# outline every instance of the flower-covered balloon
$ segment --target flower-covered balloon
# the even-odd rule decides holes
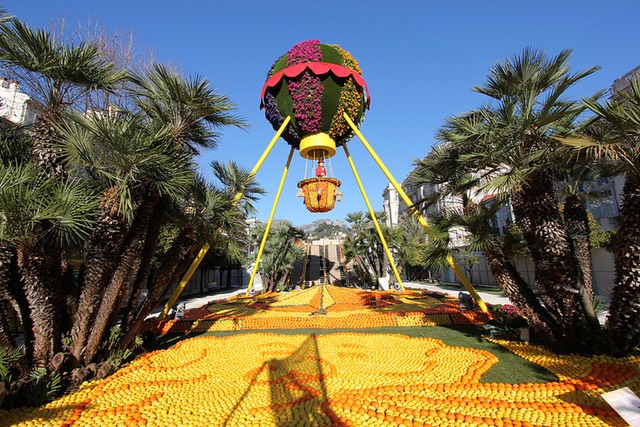
[[[346,51],[337,45],[322,44],[317,40],[309,40],[297,44],[275,62],[269,72],[261,94],[262,101],[261,107],[265,108],[265,115],[275,129],[279,128],[287,116],[291,116],[291,121],[282,136],[290,145],[301,149],[302,155],[311,159],[311,154],[305,155],[305,139],[330,141],[335,146],[344,145],[354,134],[342,114],[346,112],[356,125],[361,122],[369,103],[368,90],[357,61]],[[334,155],[335,147],[332,153],[330,149],[328,155]]]

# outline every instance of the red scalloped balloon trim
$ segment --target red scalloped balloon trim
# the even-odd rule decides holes
[[[284,76],[293,78],[298,76],[308,69],[316,75],[323,75],[330,72],[338,77],[345,78],[351,75],[357,84],[365,89],[367,97],[367,109],[369,108],[370,102],[370,96],[367,84],[362,76],[350,68],[336,64],[324,62],[305,62],[288,67],[276,73],[266,81],[261,91],[261,100],[263,99],[268,88],[275,87],[281,80]],[[264,104],[261,102],[261,110]]]

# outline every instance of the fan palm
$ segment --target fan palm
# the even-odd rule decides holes
[[[134,73],[129,77],[133,83],[132,94],[135,98],[137,106],[149,117],[167,125],[174,133],[174,143],[189,149],[194,154],[198,154],[200,148],[214,148],[218,143],[221,135],[218,129],[228,126],[233,126],[241,128],[248,126],[242,119],[229,113],[236,107],[226,96],[215,93],[207,80],[197,75],[188,79],[162,65],[156,64],[144,73]]]
[[[37,333],[33,336],[34,341],[26,344],[33,348],[34,363],[46,367],[60,344],[60,320],[64,306],[63,302],[62,261],[59,248],[75,246],[88,236],[93,225],[97,198],[81,181],[43,176],[35,165],[29,164],[2,166],[0,170],[0,236],[3,244],[16,247],[19,271],[30,310],[30,318]]]
[[[416,218],[412,216],[402,223],[399,228],[400,234],[397,238],[390,240],[399,242],[395,247],[397,253],[398,259],[396,260],[399,266],[401,266],[408,280],[416,280],[421,272],[425,270],[428,266],[425,259],[425,252],[427,245],[427,236],[425,230],[419,223]]]
[[[346,221],[350,226],[350,235],[344,240],[343,245],[345,255],[349,260],[354,259],[360,270],[360,271],[372,281],[377,277],[381,277],[385,276],[390,263],[383,245],[372,218],[370,214],[359,211],[347,215]],[[380,228],[389,246],[392,247],[397,246],[400,238],[399,233],[391,230],[385,224],[380,224]],[[374,212],[378,223],[384,222],[386,213],[384,211]]]
[[[201,177],[195,177],[188,196],[182,200],[174,200],[171,216],[172,224],[178,231],[166,252],[160,255],[155,273],[151,278],[146,298],[138,308],[136,298],[129,301],[137,306],[128,308],[132,315],[125,317],[125,334],[120,345],[125,348],[133,339],[151,310],[165,298],[172,287],[187,269],[202,246],[208,244],[215,248],[227,243],[226,248],[231,257],[237,258],[241,257],[241,250],[235,243],[242,241],[245,233],[244,215],[241,208],[234,204],[234,197],[228,189],[222,189],[205,182]],[[245,170],[237,170],[237,176],[248,176]],[[257,188],[252,183],[245,188]],[[246,193],[247,198],[254,197],[250,193]],[[232,172],[224,171],[225,175]],[[263,191],[259,187],[256,191]]]
[[[60,126],[64,142],[59,146],[68,161],[81,167],[102,188],[103,194],[100,221],[89,244],[84,283],[72,336],[72,352],[77,362],[82,358],[87,363],[94,357],[116,307],[117,299],[128,275],[141,266],[148,272],[149,260],[138,257],[141,252],[149,253],[159,230],[157,220],[169,203],[159,203],[164,199],[182,198],[193,179],[192,158],[198,147],[214,146],[219,135],[213,130],[226,125],[243,126],[243,122],[227,113],[234,107],[227,99],[214,93],[206,80],[199,77],[188,79],[157,64],[144,74],[131,76],[131,93],[138,108],[137,112],[104,112],[82,116],[72,114],[73,124]],[[109,297],[102,297],[96,314],[96,298],[105,292]]]
[[[554,189],[554,168],[558,161],[558,144],[553,141],[554,136],[564,133],[568,124],[578,119],[584,108],[580,102],[564,99],[568,89],[585,77],[596,71],[596,67],[572,74],[570,64],[571,50],[566,50],[553,57],[548,57],[544,52],[526,48],[521,54],[493,66],[484,85],[473,89],[491,98],[490,102],[482,108],[461,116],[450,118],[438,133],[438,139],[448,145],[449,161],[456,165],[453,174],[464,172],[479,174],[480,187],[489,192],[507,193],[510,197],[515,218],[523,233],[535,266],[536,280],[543,302],[559,326],[552,341],[563,344],[562,351],[588,351],[592,335],[598,332],[597,319],[588,317],[590,300],[586,295],[571,240],[558,208],[559,202]]]
[[[25,335],[25,342],[31,342],[31,328],[28,304],[20,281],[20,277],[17,266],[17,259],[16,248],[4,243],[0,243],[0,304],[11,305],[20,318]],[[25,132],[25,128],[0,118],[0,164],[6,167],[27,164],[31,159],[31,140]],[[8,310],[0,310],[0,327],[2,327],[0,342],[8,346],[15,346],[8,322],[7,316]],[[28,358],[32,360],[32,355],[28,353]],[[33,350],[29,346],[27,350]]]
[[[240,168],[236,163],[232,161],[225,164],[217,161],[212,161],[210,166],[219,184],[230,196],[234,197],[238,194],[241,194],[238,204],[246,216],[255,215],[256,211],[255,206],[252,204],[257,201],[261,195],[266,193],[264,189],[258,185],[256,181],[252,180],[249,172]]]
[[[89,43],[68,44],[55,38],[52,34],[42,29],[34,29],[14,17],[0,23],[0,61],[14,77],[23,82],[33,99],[39,103],[39,114],[33,129],[33,154],[40,167],[48,174],[63,174],[64,168],[52,143],[56,137],[54,125],[61,121],[69,105],[86,100],[89,92],[97,90],[112,90],[124,76],[123,72],[114,70],[113,65],[100,59],[100,51],[97,45]]]
[[[584,149],[580,152],[599,162],[603,162],[613,169],[613,173],[624,174],[623,201],[619,219],[618,240],[615,249],[615,285],[612,291],[608,322],[608,334],[614,353],[620,355],[627,354],[640,344],[640,229],[637,212],[640,207],[640,78],[636,77],[629,80],[629,89],[619,94],[618,98],[602,103],[586,98],[584,102],[595,116],[583,135],[562,141]]]
[[[117,296],[125,281],[138,262],[149,224],[162,197],[177,197],[185,193],[194,173],[188,154],[172,143],[169,129],[159,126],[154,127],[140,114],[85,114],[70,114],[71,120],[57,127],[62,139],[58,148],[68,163],[92,177],[92,182],[102,193],[98,222],[88,243],[86,260],[82,278],[82,290],[72,335],[72,354],[78,361],[89,336],[100,336],[91,343],[100,342],[107,320],[113,312]],[[97,350],[96,344],[91,344],[90,352]],[[96,316],[100,316],[100,321],[96,322]],[[93,324],[91,334],[88,327]]]
[[[290,274],[296,261],[303,256],[302,248],[297,245],[297,242],[304,238],[304,232],[297,228],[287,221],[277,221],[270,230],[263,252],[259,268],[265,292],[271,292],[276,291],[278,285],[285,285],[284,281]],[[264,223],[257,226],[256,234],[260,236],[264,235]]]

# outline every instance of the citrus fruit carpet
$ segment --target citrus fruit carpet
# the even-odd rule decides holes
[[[260,426],[527,426],[625,426],[624,422],[600,397],[601,393],[626,386],[640,392],[640,359],[635,357],[620,359],[571,355],[558,356],[539,346],[503,341],[494,342],[554,374],[557,380],[541,383],[494,383],[482,381],[484,374],[499,361],[491,352],[474,348],[454,346],[430,337],[412,337],[397,333],[367,333],[365,328],[350,332],[281,334],[268,331],[250,331],[222,336],[201,335],[182,340],[175,347],[143,354],[105,380],[84,383],[78,390],[42,407],[0,411],[0,424],[25,426]],[[280,298],[244,300],[244,304],[272,304],[274,312],[295,304],[277,304]],[[244,319],[250,311],[239,313],[223,301],[202,309],[200,313],[218,313],[213,307],[224,307]],[[422,301],[416,296],[413,301],[425,310],[432,310],[443,302]],[[416,312],[403,310],[395,303],[392,313]],[[274,319],[287,319],[275,314]]]
[[[460,311],[458,300],[441,295],[435,297],[428,293],[417,291],[394,292],[370,291],[326,285],[313,287],[287,293],[268,293],[253,297],[234,297],[221,301],[217,301],[200,308],[188,310],[183,319],[163,322],[150,322],[145,325],[149,329],[155,329],[162,333],[177,333],[231,330],[246,330],[317,328],[365,328],[391,326],[426,326],[456,324],[485,323],[491,316],[478,311]]]

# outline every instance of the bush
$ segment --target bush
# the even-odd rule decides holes
[[[35,368],[29,375],[29,380],[21,386],[25,400],[26,406],[40,406],[53,400],[58,396],[61,390],[61,382],[59,373],[55,372],[51,373],[44,368]]]
[[[510,304],[501,305],[497,304],[489,307],[493,315],[493,320],[489,321],[483,326],[487,335],[492,338],[498,338],[512,340],[519,340],[520,334],[520,328],[527,326],[526,319],[523,318],[517,308]]]

